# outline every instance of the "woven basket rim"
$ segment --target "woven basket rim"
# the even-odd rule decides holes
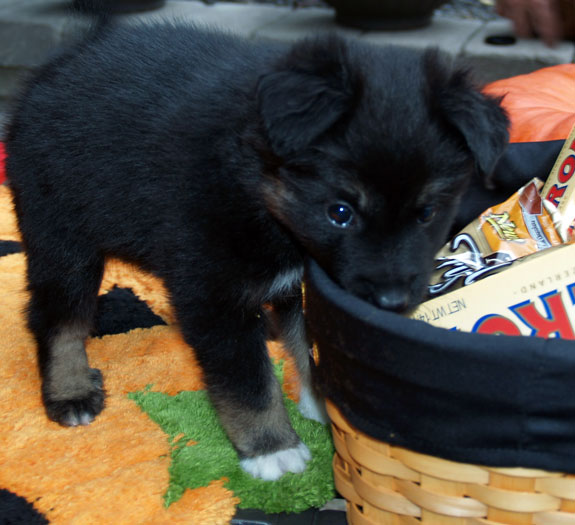
[[[352,426],[331,401],[327,399],[326,407],[331,420],[336,451],[333,463],[336,488],[348,502],[348,519],[351,525],[374,525],[380,523],[431,523],[460,523],[460,518],[470,525],[514,525],[518,523],[538,525],[566,525],[575,523],[575,475],[519,467],[505,469],[455,462],[418,453],[375,440]],[[392,521],[392,517],[399,518],[404,521]]]

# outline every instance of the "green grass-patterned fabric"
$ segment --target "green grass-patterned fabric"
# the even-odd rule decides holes
[[[334,497],[334,491],[332,467],[333,447],[329,427],[304,418],[299,412],[295,403],[286,397],[285,402],[293,426],[302,440],[310,449],[312,457],[305,472],[300,474],[288,474],[273,482],[254,479],[240,468],[238,457],[222,428],[205,391],[184,391],[175,396],[146,390],[129,394],[142,410],[168,434],[172,447],[169,486],[165,495],[166,507],[178,500],[187,488],[206,486],[213,480],[228,478],[226,485],[241,500],[240,507],[260,509],[268,513],[287,512],[300,512],[312,507],[319,507]],[[275,367],[281,373],[280,364]]]

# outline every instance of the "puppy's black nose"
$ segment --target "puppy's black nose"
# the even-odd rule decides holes
[[[388,288],[386,289],[377,291],[374,295],[375,304],[379,307],[383,309],[397,312],[401,312],[406,310],[409,304],[409,295],[406,290],[399,288]]]

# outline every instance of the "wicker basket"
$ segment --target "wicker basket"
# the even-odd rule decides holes
[[[336,488],[347,501],[347,521],[353,525],[503,525],[522,525],[526,524],[547,525],[560,525],[575,524],[575,476],[532,469],[516,468],[491,468],[449,461],[379,442],[352,427],[333,404],[328,401],[327,408],[331,421],[336,452],[333,463]]]

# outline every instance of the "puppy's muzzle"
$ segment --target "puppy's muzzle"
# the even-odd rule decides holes
[[[409,292],[405,287],[393,286],[389,286],[375,290],[372,296],[372,299],[375,305],[383,309],[396,312],[403,312],[410,306],[410,296]]]

